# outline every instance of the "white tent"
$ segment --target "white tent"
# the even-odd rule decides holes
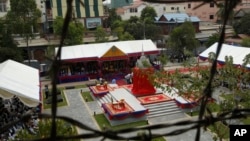
[[[100,58],[109,50],[113,47],[115,46],[127,55],[135,53],[141,53],[143,50],[145,53],[150,52],[156,52],[158,53],[159,51],[156,46],[152,41],[153,40],[132,40],[128,41],[124,41],[110,42],[102,43],[90,44],[86,44],[71,46],[63,47],[61,53],[61,60],[66,60],[84,58]],[[55,51],[57,52],[58,48],[57,47]]]
[[[222,47],[219,55],[217,61],[221,62],[225,62],[225,57],[228,56],[228,57],[231,56],[233,57],[233,64],[240,66],[243,64],[243,61],[246,55],[250,54],[250,48],[244,47],[235,46],[226,44],[222,44]],[[208,59],[210,51],[216,53],[217,49],[218,43],[215,43],[207,49],[198,55],[202,59]],[[250,63],[249,65],[248,63],[246,67],[250,68]]]
[[[8,60],[0,64],[0,97],[7,99],[11,98],[15,95],[26,105],[30,107],[34,107],[40,104],[40,85],[39,74],[39,70],[20,63],[10,60]]]

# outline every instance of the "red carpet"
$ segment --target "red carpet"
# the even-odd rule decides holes
[[[173,100],[171,98],[163,94],[156,94],[154,95],[139,97],[136,98],[142,103],[140,104],[148,104],[161,102]]]
[[[112,107],[112,103],[106,103],[104,104],[107,111],[108,110],[112,116],[113,115],[124,113],[129,113],[135,111],[125,102],[124,101],[125,107],[122,109],[115,109]]]
[[[116,79],[116,83],[118,86],[127,85],[127,82],[125,80],[121,79],[117,80]]]

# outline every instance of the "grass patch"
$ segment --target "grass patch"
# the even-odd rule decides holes
[[[88,86],[84,85],[77,85],[76,84],[75,89],[86,88]]]
[[[101,129],[102,130],[107,129],[105,128],[116,130],[128,128],[135,127],[139,126],[148,125],[147,121],[141,121],[125,124],[115,126],[111,126],[109,122],[106,118],[104,114],[98,114],[94,116],[94,117],[98,124]]]
[[[218,136],[215,136],[219,139],[220,138],[225,139],[229,139],[230,134],[229,127],[228,127],[221,122],[217,122],[213,125],[208,126],[208,129],[212,130],[210,131],[216,134]]]
[[[208,106],[212,113],[213,112],[219,112],[220,111],[220,107],[217,103],[213,102],[211,102],[207,104],[207,108]],[[195,111],[191,112],[193,113],[189,112],[186,113],[190,116],[198,116],[199,114],[199,110]]]
[[[250,125],[250,117],[248,117],[240,120],[246,125]]]
[[[57,90],[61,92],[61,94],[63,101],[62,102],[58,102],[57,105],[57,107],[65,106],[69,105],[68,104],[66,100],[66,98],[63,92],[63,90],[66,88],[61,87],[56,89],[59,89]],[[43,90],[42,94],[43,92],[43,109],[50,109],[51,108],[51,104],[46,104],[46,100],[44,94],[45,96],[45,90]],[[52,89],[50,89],[49,91],[51,94]]]
[[[88,92],[82,92],[81,95],[86,102],[94,101],[91,95],[91,92],[87,91]]]
[[[114,130],[117,130],[130,128],[140,126],[148,125],[148,122],[146,121],[142,121],[134,122],[126,124],[119,125],[115,126],[111,126],[109,122],[106,118],[104,114],[98,114],[94,116],[94,117],[98,124],[101,129],[102,130],[106,129],[106,128]],[[160,137],[152,139],[152,141],[166,141],[163,137]]]

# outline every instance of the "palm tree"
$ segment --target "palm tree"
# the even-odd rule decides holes
[[[231,25],[232,25],[234,13],[234,11],[232,10],[228,13],[225,8],[225,5],[222,3],[220,3],[216,6],[219,8],[217,12],[216,11],[217,18],[218,16],[217,22],[221,24],[222,24],[225,19],[225,14],[229,14],[228,20],[228,24]]]

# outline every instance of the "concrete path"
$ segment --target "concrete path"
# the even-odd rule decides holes
[[[95,120],[92,115],[93,115],[93,110],[100,112],[102,112],[101,111],[100,107],[97,107],[97,104],[93,103],[93,102],[88,105],[83,99],[81,95],[80,94],[80,89],[74,89],[70,90],[64,90],[65,96],[67,100],[68,104],[68,106],[61,107],[57,109],[57,115],[66,116],[78,121],[89,127],[90,127],[96,130],[99,130],[99,127],[95,121]],[[89,131],[81,129],[78,129],[79,134],[86,133],[90,133]],[[99,140],[95,138],[93,139],[84,139],[84,141],[94,141]],[[46,113],[50,114],[51,112],[50,108],[49,110],[45,110],[44,113]],[[88,87],[84,89],[81,90],[85,91],[89,91]]]

